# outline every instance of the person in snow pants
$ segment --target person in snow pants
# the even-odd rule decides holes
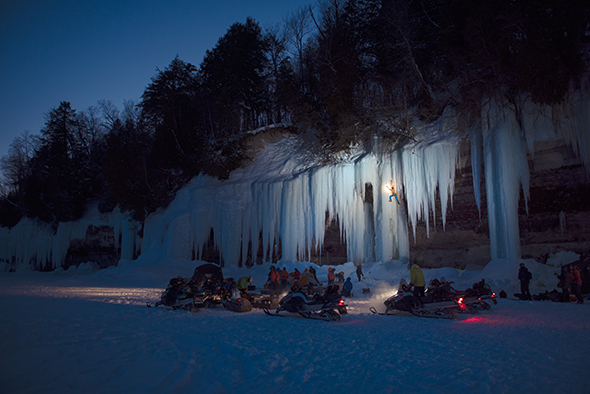
[[[356,273],[359,282],[361,281],[361,277],[365,278],[362,270],[362,263],[357,264]]]
[[[344,283],[343,286],[342,295],[346,297],[350,297],[351,296],[351,292],[353,288],[353,285],[349,276]]]
[[[393,186],[389,187],[388,185],[388,188],[392,194],[389,197],[389,202],[392,202],[392,197],[395,197],[396,200],[399,206],[400,203],[398,197],[395,191],[395,187]]]
[[[532,299],[529,288],[530,281],[532,278],[530,271],[525,267],[524,263],[520,263],[520,266],[518,276],[520,283],[522,299],[530,300]]]
[[[418,265],[410,262],[407,266],[408,270],[410,270],[410,285],[413,286],[413,302],[415,308],[421,308],[422,304],[420,296],[424,296],[424,291],[426,282],[422,271]]]

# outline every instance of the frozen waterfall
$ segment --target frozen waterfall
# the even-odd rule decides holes
[[[0,261],[7,267],[22,269],[56,268],[62,266],[72,239],[84,238],[89,225],[107,225],[113,227],[117,244],[121,238],[121,259],[132,259],[137,253],[164,258],[200,259],[205,246],[217,248],[225,265],[253,262],[262,255],[262,261],[271,261],[280,249],[282,261],[308,260],[321,250],[329,223],[338,223],[341,240],[346,243],[348,262],[409,260],[411,239],[415,240],[418,223],[425,223],[427,236],[438,215],[436,198],[440,200],[442,227],[446,225],[447,210],[452,207],[456,171],[459,160],[460,135],[441,122],[422,127],[412,142],[392,153],[362,152],[329,165],[315,161],[298,150],[296,136],[270,144],[260,152],[249,167],[234,171],[230,179],[222,181],[199,175],[177,193],[175,200],[168,207],[150,215],[143,225],[143,237],[138,236],[139,225],[117,211],[108,215],[92,212],[76,223],[61,223],[56,230],[38,221],[23,219],[12,229],[0,228]],[[570,143],[590,172],[590,98],[585,93],[571,94],[569,105],[549,107],[537,105],[525,98],[511,108],[492,101],[483,106],[479,120],[469,133],[475,200],[482,217],[480,187],[483,174],[489,227],[491,258],[520,259],[518,210],[521,200],[526,205],[529,198],[529,171],[527,153],[533,155],[535,141],[561,138]],[[401,204],[389,200],[389,186],[394,187]]]

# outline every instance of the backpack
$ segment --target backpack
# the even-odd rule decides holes
[[[528,271],[527,270],[526,275],[527,280],[532,280],[532,275],[530,271]]]

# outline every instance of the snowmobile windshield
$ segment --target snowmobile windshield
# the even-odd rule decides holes
[[[192,279],[195,283],[199,284],[203,284],[209,281],[213,283],[222,283],[224,278],[221,268],[217,265],[208,263],[209,264],[204,264],[196,268],[193,274]]]

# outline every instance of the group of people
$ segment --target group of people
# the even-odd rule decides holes
[[[297,281],[298,286],[311,294],[314,292],[315,287],[321,285],[317,277],[317,272],[313,266],[306,268],[301,273],[297,267],[293,272],[288,272],[286,268],[278,269],[273,265],[270,269],[265,286],[269,290],[271,295],[277,295],[294,281]],[[350,276],[345,281],[343,272],[336,273],[333,267],[329,267],[327,277],[329,285],[333,285],[335,281],[344,282],[342,286],[342,294],[347,297],[351,296],[353,287]],[[234,286],[235,289],[240,296],[248,298],[248,286],[252,283],[253,279],[251,275],[247,275],[238,279]],[[364,277],[360,263],[356,271],[359,281]]]
[[[290,274],[284,266],[280,271],[275,266],[271,266],[267,282],[271,295],[276,295],[288,286],[291,281],[297,280],[300,287],[307,288],[308,292],[313,293],[314,286],[320,286],[316,275],[316,271],[312,266],[305,268],[303,273],[296,268]],[[559,285],[562,289],[562,300],[567,303],[570,299],[570,291],[576,296],[578,305],[583,303],[583,297],[581,292],[582,284],[581,272],[577,265],[563,267],[560,275],[556,275],[560,281]],[[415,263],[409,262],[406,267],[410,272],[410,288],[413,294],[414,308],[422,308],[422,303],[420,297],[424,296],[426,283],[422,269]],[[524,263],[520,263],[518,278],[521,289],[521,299],[532,299],[529,288],[532,277],[531,272],[526,268]],[[248,286],[254,281],[250,274],[239,279],[235,285],[239,295],[247,297]],[[343,273],[336,274],[334,268],[330,267],[327,275],[328,285],[332,285],[336,279],[343,280]],[[349,276],[342,286],[342,296],[351,297],[353,285]],[[362,264],[358,263],[356,273],[359,283],[364,276],[362,269]]]
[[[562,290],[562,302],[570,302],[570,292],[575,295],[578,304],[583,304],[584,300],[582,293],[582,277],[580,267],[576,265],[566,265],[561,268],[561,274],[555,274],[559,280],[559,286]],[[529,288],[530,281],[532,280],[532,273],[525,267],[524,263],[520,263],[518,278],[520,282],[521,290],[521,299],[530,300],[532,299]]]
[[[287,287],[291,281],[297,281],[301,287],[306,287],[308,291],[313,292],[314,287],[320,285],[316,275],[316,270],[311,266],[304,269],[304,272],[300,272],[296,267],[290,274],[284,266],[281,271],[274,266],[271,266],[266,283],[267,283],[271,295],[278,295],[279,292]]]
[[[582,293],[582,277],[580,269],[577,265],[567,265],[562,267],[561,274],[558,275],[556,274],[559,280],[559,286],[562,290],[562,302],[570,302],[570,290],[576,297],[578,304],[583,304],[584,299]]]

